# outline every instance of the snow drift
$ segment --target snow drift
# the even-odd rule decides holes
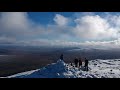
[[[6,77],[9,78],[120,78],[120,61],[119,59],[111,60],[103,60],[97,59],[99,60],[93,60],[89,61],[89,71],[84,71],[84,67],[82,66],[81,68],[77,68],[70,65],[71,64],[66,64],[63,60],[59,60],[55,63],[50,64],[45,67],[42,67],[44,68],[34,70],[21,73],[20,73]]]

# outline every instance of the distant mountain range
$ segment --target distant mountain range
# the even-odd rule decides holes
[[[83,56],[81,57],[86,57],[90,59],[115,59],[120,58],[120,49],[100,49],[90,48],[86,48],[70,47],[40,47],[24,46],[10,46],[0,45],[0,55],[8,55],[19,54],[17,55],[22,54],[42,54],[40,55],[45,54],[50,54],[48,55],[52,54],[59,55],[62,53],[63,53],[65,57],[72,57],[70,58],[78,57]]]

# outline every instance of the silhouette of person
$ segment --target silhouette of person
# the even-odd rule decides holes
[[[61,54],[60,59],[63,60],[63,54]]]
[[[73,66],[72,62],[70,62],[70,65]]]
[[[75,67],[79,66],[78,65],[78,59],[76,58],[74,59]]]
[[[79,67],[83,66],[82,65],[82,61],[80,57],[79,59]]]
[[[88,71],[88,59],[85,58],[85,70]]]

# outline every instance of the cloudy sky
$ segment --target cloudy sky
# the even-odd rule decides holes
[[[87,47],[106,48],[120,48],[120,12],[0,12],[0,44],[4,45],[22,45],[41,46],[70,46]]]

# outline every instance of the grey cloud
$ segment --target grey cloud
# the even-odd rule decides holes
[[[44,26],[36,23],[32,21],[28,18],[27,13],[21,12],[4,12],[6,13],[1,13],[0,18],[0,43],[14,43],[20,45],[34,45],[32,46],[41,45],[48,45],[55,46],[53,45],[60,46],[69,46],[88,47],[119,47],[120,45],[119,41],[120,35],[120,23],[119,25],[120,20],[120,16],[110,15],[108,17],[104,17],[104,18],[98,15],[91,14],[78,17],[73,21],[71,21],[75,23],[75,25],[71,26],[67,23],[71,23],[70,18],[62,16],[63,15],[57,14],[56,15],[53,19],[56,23],[57,24],[49,24]],[[85,43],[77,42],[71,42],[72,38],[74,38],[74,41],[76,38],[85,39],[83,40],[87,42],[83,42]],[[102,40],[101,42],[98,40]],[[105,41],[108,40],[110,41]]]
[[[29,38],[27,39],[41,35],[46,31],[44,27],[38,24],[37,24],[29,19],[27,13],[25,12],[3,12],[2,14],[1,12],[0,19],[0,36],[4,36],[16,38],[17,40],[17,38],[21,39],[19,38],[24,39],[25,37],[25,39]]]
[[[74,27],[74,31],[78,37],[89,39],[94,40],[99,40],[104,39],[102,40],[106,39],[111,38],[116,38],[117,36],[117,30],[113,29],[115,28],[110,27],[109,21],[108,23],[107,20],[103,18],[102,18],[98,15],[91,16],[87,15],[89,16],[84,16],[75,20],[76,24],[77,24],[75,28]]]

